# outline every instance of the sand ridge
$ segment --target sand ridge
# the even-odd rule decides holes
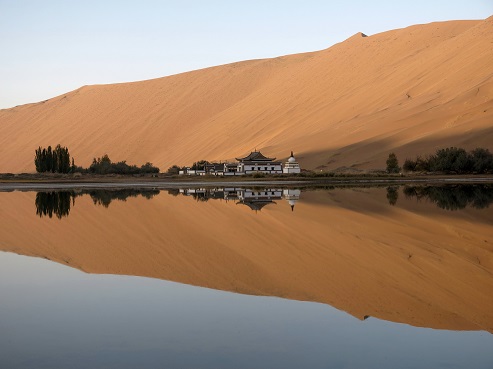
[[[35,147],[59,144],[68,146],[78,165],[88,166],[93,158],[108,153],[112,159],[140,164],[150,161],[164,170],[173,164],[186,165],[200,159],[215,160],[230,160],[258,148],[270,156],[286,158],[293,149],[302,166],[311,169],[333,169],[343,166],[358,168],[383,168],[389,152],[394,150],[400,159],[434,151],[439,147],[455,145],[470,149],[479,146],[492,148],[493,90],[492,49],[493,21],[492,17],[481,21],[455,21],[424,24],[364,37],[359,33],[345,41],[324,50],[269,59],[239,62],[141,82],[87,86],[42,102],[0,110],[0,172],[34,172],[33,157]]]

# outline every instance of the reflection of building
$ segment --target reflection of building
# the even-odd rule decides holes
[[[286,163],[284,164],[283,173],[286,174],[296,173],[300,173],[301,171],[299,164],[296,160],[294,156],[292,151],[291,150],[291,155],[288,159]]]
[[[259,211],[264,207],[270,204],[277,204],[274,200],[279,200],[286,199],[292,210],[294,210],[294,206],[297,200],[299,200],[301,192],[299,189],[274,189],[270,188],[262,189],[256,189],[232,188],[198,188],[180,189],[178,192],[186,196],[192,196],[198,201],[207,201],[210,199],[223,199],[227,201],[234,201],[238,204],[246,205],[252,209],[252,210]]]
[[[243,204],[249,206],[253,210],[257,211],[261,210],[265,206],[271,204],[277,204],[274,200],[278,200],[282,199],[282,189],[265,189],[259,190],[245,189],[239,191],[239,199],[240,201],[236,204]]]
[[[181,175],[202,175],[229,176],[261,173],[270,174],[295,173],[300,173],[300,167],[294,157],[292,151],[290,157],[284,165],[284,169],[282,162],[278,161],[274,158],[268,158],[258,151],[254,151],[245,157],[241,158],[237,158],[238,163],[206,163],[202,169],[196,169],[186,168],[178,173]]]
[[[300,198],[301,190],[297,189],[284,189],[283,191],[283,195],[284,197],[288,202],[291,207],[292,211],[294,211],[294,207],[296,203],[299,199]]]

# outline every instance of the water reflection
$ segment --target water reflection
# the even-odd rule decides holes
[[[36,210],[36,214],[40,216],[40,217],[47,216],[51,219],[54,214],[58,219],[69,215],[72,202],[76,199],[75,198],[74,193],[66,191],[59,192],[37,192],[35,202]]]
[[[284,199],[288,202],[293,212],[296,202],[300,199],[301,189],[263,188],[220,188],[184,188],[176,190],[171,190],[171,194],[181,194],[185,196],[191,196],[198,201],[219,200],[234,201],[238,204],[245,205],[255,211],[260,211],[264,207],[271,204],[278,204],[274,201]]]
[[[469,206],[476,209],[483,209],[488,208],[493,201],[493,185],[484,184],[480,185],[472,185],[460,184],[458,185],[434,186],[405,186],[403,190],[404,195],[408,198],[416,198],[417,200],[426,199],[430,201],[440,208],[447,210],[457,210],[464,209]],[[387,197],[392,205],[397,201],[397,195],[394,202],[394,196],[390,195],[393,190],[387,189]],[[392,204],[391,199],[394,203]]]
[[[220,187],[212,188],[177,188],[167,189],[168,194],[175,196],[190,196],[198,202],[206,202],[210,200],[219,200],[232,201],[239,205],[245,205],[255,212],[261,211],[265,207],[269,205],[277,205],[279,201],[286,200],[292,211],[300,199],[302,191],[308,191],[314,188],[266,188],[258,187],[252,188]],[[113,200],[125,201],[130,197],[141,196],[146,199],[150,199],[159,194],[160,189],[100,189],[64,191],[38,192],[35,200],[36,214],[42,217],[55,217],[60,219],[69,215],[77,197],[89,195],[95,205],[101,205],[107,209]],[[493,201],[493,185],[484,184],[480,185],[444,185],[440,186],[422,185],[416,186],[404,185],[402,191],[406,199],[428,200],[439,208],[447,210],[461,210],[469,206],[476,209],[488,208]],[[399,200],[400,185],[386,187],[386,200],[390,205],[395,206]],[[315,188],[319,190],[333,191],[341,187],[329,186]],[[367,186],[347,187],[345,188],[372,188]]]
[[[37,258],[30,258],[8,253],[0,253],[0,293],[2,300],[0,312],[0,363],[2,368],[50,369],[55,368],[85,369],[110,368],[126,369],[135,368],[295,369],[350,368],[380,369],[409,368],[460,368],[491,369],[493,362],[491,351],[493,336],[481,332],[457,332],[416,328],[401,324],[393,324],[372,318],[364,323],[328,306],[266,297],[252,297],[145,278],[88,274]]]
[[[394,206],[397,202],[399,194],[399,186],[391,186],[387,187],[387,199],[390,205]]]
[[[0,193],[0,250],[41,257],[92,273],[138,275],[246,294],[279,296],[291,299],[321,302],[345,311],[361,320],[367,316],[414,325],[444,329],[493,331],[492,295],[493,245],[492,209],[465,209],[459,212],[443,212],[431,201],[417,201],[401,194],[401,188],[382,186],[377,188],[361,187],[321,189],[199,188],[166,190],[77,191],[37,194],[33,192]],[[65,217],[63,224],[38,218],[40,216]],[[113,199],[130,199],[123,205],[107,206]],[[33,201],[37,207],[37,216],[33,211]],[[486,197],[484,190],[475,192]]]
[[[68,216],[72,206],[75,206],[75,199],[80,196],[89,195],[95,205],[99,205],[108,208],[112,200],[125,201],[130,197],[136,197],[140,195],[148,200],[161,192],[155,189],[117,189],[115,190],[93,190],[63,191],[37,192],[35,201],[36,214],[42,217],[48,216],[50,219],[54,215],[59,219]]]
[[[142,196],[143,198],[150,199],[159,194],[161,190],[155,189],[118,189],[114,190],[100,189],[96,190],[37,192],[35,201],[36,214],[42,217],[48,216],[51,219],[54,215],[59,219],[66,217],[70,214],[71,207],[75,206],[75,199],[85,195],[89,195],[95,205],[99,205],[108,208],[112,200],[125,201],[130,197]],[[277,204],[275,200],[280,200],[284,199],[288,202],[293,212],[296,202],[300,199],[301,190],[297,189],[263,188],[248,189],[246,188],[183,188],[179,189],[168,189],[168,193],[175,196],[181,195],[193,197],[197,202],[205,202],[209,200],[219,200],[234,201],[238,204],[246,205],[255,211],[260,211],[264,207],[271,204]]]

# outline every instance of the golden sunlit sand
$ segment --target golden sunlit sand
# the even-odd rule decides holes
[[[113,160],[139,164],[150,161],[165,171],[172,164],[187,165],[201,159],[226,160],[246,154],[256,148],[271,156],[286,158],[293,149],[302,167],[313,169],[333,169],[345,166],[359,169],[384,168],[389,151],[395,151],[400,159],[433,152],[439,147],[460,146],[470,149],[480,146],[491,148],[493,140],[493,17],[480,21],[454,21],[419,25],[365,37],[360,33],[325,50],[270,59],[240,62],[147,81],[107,85],[86,86],[46,101],[0,110],[0,172],[34,172],[33,156],[36,147],[60,144],[69,148],[78,165],[88,166],[93,158],[107,153]]]

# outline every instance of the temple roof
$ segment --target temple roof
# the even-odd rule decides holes
[[[270,200],[255,200],[253,201],[240,201],[236,203],[237,205],[240,204],[248,206],[252,210],[256,211],[260,211],[261,209],[267,205],[272,204],[278,204],[274,201]]]
[[[273,161],[277,158],[268,158],[263,155],[260,151],[255,151],[253,152],[252,152],[247,156],[243,158],[237,158],[235,159],[241,162],[250,161],[260,161],[264,162],[269,161]]]

